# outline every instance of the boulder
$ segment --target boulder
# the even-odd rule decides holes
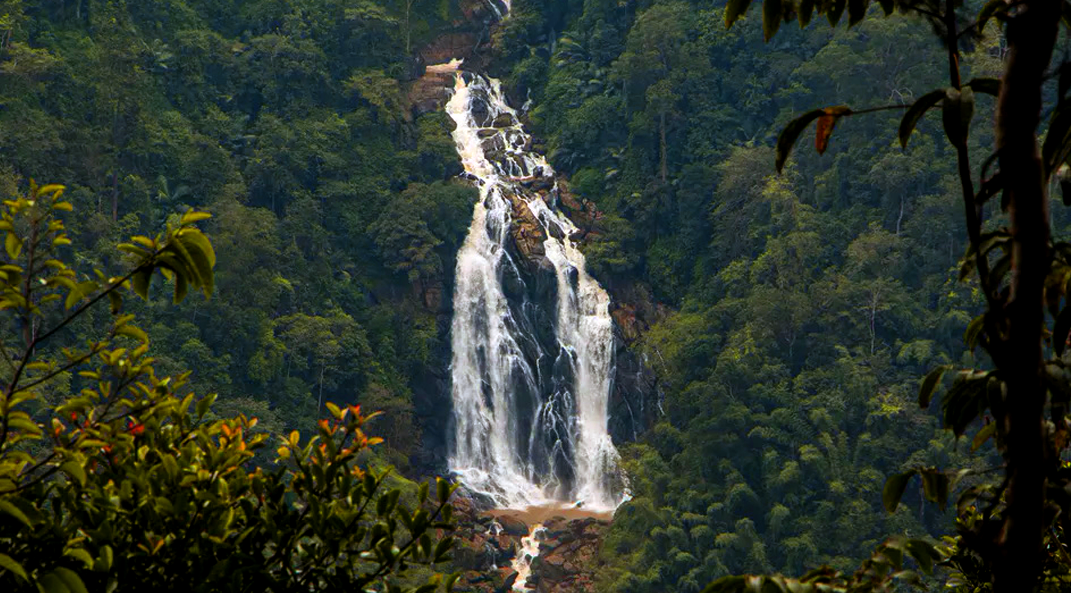
[[[495,117],[492,125],[496,128],[505,128],[512,127],[517,124],[515,119],[511,113],[505,112],[507,113],[502,113]]]
[[[508,574],[502,584],[497,590],[503,593],[507,593],[513,590],[514,586],[519,575],[516,571],[510,570]]]
[[[526,537],[529,533],[529,526],[519,519],[512,516],[504,515],[496,518],[501,529],[500,533],[517,537]]]

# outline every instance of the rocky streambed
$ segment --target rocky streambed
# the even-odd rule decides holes
[[[531,591],[535,593],[586,593],[594,591],[594,582],[602,539],[610,523],[610,514],[594,513],[578,509],[544,507],[520,511],[502,510],[481,510],[468,498],[459,498],[454,503],[458,528],[454,535],[457,540],[452,554],[454,569],[463,575],[454,589],[459,592],[480,593],[509,593],[515,591]],[[526,580],[521,581],[516,562],[524,547],[523,539],[528,538],[537,524],[543,527],[533,535],[538,546],[538,555],[532,558]]]

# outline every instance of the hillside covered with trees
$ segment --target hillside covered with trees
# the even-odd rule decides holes
[[[962,163],[976,173],[994,162],[996,97],[979,91],[961,143],[952,143],[939,107],[919,120],[904,149],[900,125],[909,106],[948,84],[947,24],[910,10],[939,10],[945,3],[896,3],[903,13],[887,17],[879,4],[852,3],[851,27],[826,25],[836,3],[821,4],[822,22],[798,27],[803,2],[758,2],[730,28],[726,4],[680,0],[513,0],[503,21],[504,4],[407,0],[0,0],[0,196],[25,196],[31,180],[62,182],[77,215],[64,217],[74,270],[121,268],[114,246],[133,234],[153,235],[190,208],[213,215],[199,225],[217,252],[211,298],[166,302],[172,288],[157,280],[148,297],[125,302],[151,337],[156,375],[191,373],[181,392],[219,393],[209,418],[257,417],[247,431],[275,439],[296,430],[314,434],[330,403],[384,412],[364,428],[385,442],[359,460],[417,479],[444,472],[450,440],[450,326],[455,266],[479,193],[462,173],[446,113],[419,103],[427,57],[467,42],[466,59],[495,75],[570,196],[593,208],[577,235],[591,273],[610,293],[617,335],[657,382],[656,413],[619,447],[632,498],[618,507],[598,552],[593,589],[610,593],[699,592],[718,578],[744,573],[800,575],[825,564],[850,575],[891,534],[936,541],[979,524],[978,509],[912,480],[896,504],[882,498],[887,478],[915,468],[970,469],[969,487],[1001,474],[1006,434],[978,433],[1003,412],[981,406],[954,435],[939,406],[919,408],[919,384],[933,368],[1010,367],[988,349],[1004,326],[980,315],[1007,295],[974,274],[969,232],[961,193]],[[947,3],[965,15],[953,63],[963,80],[1000,78],[1010,57],[1004,28],[974,22],[983,5]],[[831,137],[807,128],[780,175],[778,138],[792,120],[814,109],[840,105],[881,110],[819,120]],[[54,348],[84,346],[112,314],[103,306],[79,318]],[[1058,239],[1071,225],[1055,176],[1066,150],[1044,178],[1052,193],[1051,234]],[[1045,73],[1043,123],[1071,85]],[[986,233],[1010,223],[998,196],[989,205]],[[1043,326],[1056,332],[1064,295],[1046,292],[1050,313]],[[1067,557],[1061,520],[1053,523],[1048,555]],[[264,451],[248,462],[271,467],[280,461]],[[1009,256],[990,258],[1002,275],[1013,265]],[[1061,369],[1062,342],[1044,346]],[[1053,451],[1058,467],[1068,440],[1058,435]],[[1050,430],[1066,436],[1061,415]]]
[[[378,432],[391,440],[392,462],[403,468],[421,452],[415,416],[435,414],[428,399],[442,376],[444,314],[448,315],[450,291],[443,288],[470,217],[475,192],[451,180],[459,170],[444,113],[433,113],[414,119],[406,109],[399,83],[415,66],[406,45],[425,41],[454,14],[446,4],[403,27],[406,5],[341,2],[5,2],[0,8],[3,44],[0,95],[0,183],[10,196],[29,179],[64,181],[81,215],[69,223],[72,237],[93,249],[81,254],[88,264],[108,263],[110,247],[132,232],[156,233],[168,216],[194,206],[215,214],[206,228],[220,253],[215,294],[210,301],[147,308],[164,370],[196,369],[191,383],[198,392],[218,392],[222,409],[254,415],[275,433],[313,425],[320,401],[362,402],[388,412]]]

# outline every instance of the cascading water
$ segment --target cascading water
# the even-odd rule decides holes
[[[539,544],[546,530],[541,523],[532,526],[529,534],[521,539],[521,546],[511,564],[512,568],[517,575],[514,581],[513,591],[525,591],[527,587],[527,581],[532,569],[533,560],[540,555]]]
[[[454,408],[454,440],[450,466],[468,488],[490,496],[500,508],[515,508],[572,502],[594,510],[614,509],[624,497],[624,480],[608,430],[608,405],[613,369],[613,338],[608,295],[586,271],[584,256],[570,238],[577,230],[571,221],[546,202],[556,194],[555,174],[543,156],[531,150],[531,139],[506,101],[497,80],[465,72],[456,73],[454,93],[445,109],[457,125],[453,134],[466,174],[476,181],[481,193],[468,234],[458,255],[452,331],[452,393]],[[531,221],[529,232],[543,236],[540,258],[526,258],[510,245],[518,217]]]

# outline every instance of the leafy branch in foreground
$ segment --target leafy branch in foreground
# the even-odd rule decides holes
[[[147,298],[156,271],[173,284],[175,301],[182,300],[190,287],[211,295],[215,254],[207,237],[193,225],[209,215],[192,211],[155,238],[136,237],[119,248],[135,257],[127,274],[110,277],[96,270],[93,279],[82,279],[63,261],[63,247],[69,245],[59,213],[73,210],[60,185],[32,186],[28,194],[5,202],[0,210],[0,230],[6,231],[4,263],[0,264],[0,352],[4,360],[0,398],[0,587],[5,591],[69,592],[166,590],[197,591],[318,591],[351,589],[388,592],[451,590],[454,580],[421,568],[447,561],[452,544],[450,499],[454,486],[438,479],[433,497],[428,484],[404,496],[387,470],[362,469],[357,459],[380,440],[366,436],[360,407],[327,405],[333,418],[321,421],[315,435],[303,442],[297,431],[284,438],[272,469],[254,468],[249,460],[270,436],[256,432],[257,420],[243,416],[213,420],[209,413],[215,396],[197,398],[185,388],[188,372],[174,377],[157,377],[149,351],[149,338],[122,309],[124,292]],[[107,298],[113,315],[103,337],[79,349],[57,346],[62,330]]]

